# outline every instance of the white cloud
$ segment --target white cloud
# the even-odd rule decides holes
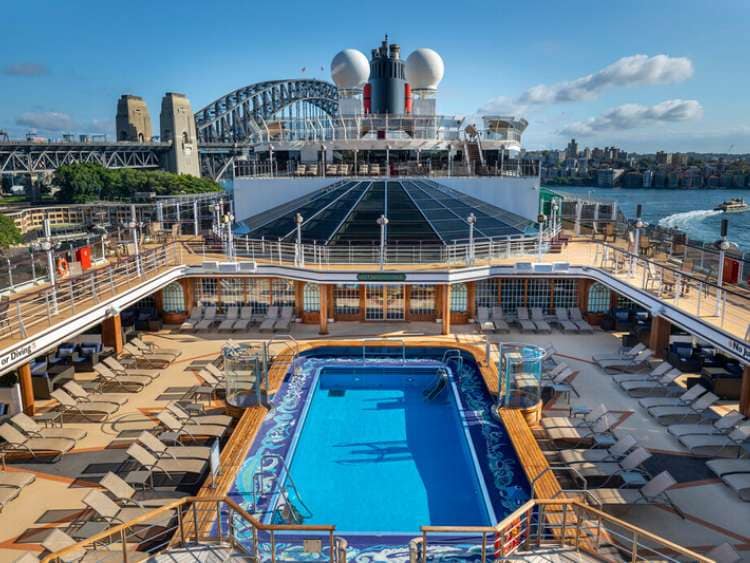
[[[481,113],[503,113],[509,114],[525,113],[528,107],[595,99],[607,87],[665,84],[680,82],[689,79],[693,74],[693,65],[690,59],[683,57],[672,57],[663,54],[652,56],[637,54],[632,56],[624,57],[594,73],[572,80],[549,85],[541,84],[528,89],[516,98],[501,96],[491,99],[478,110]]]
[[[74,121],[69,114],[61,112],[24,112],[16,118],[16,125],[42,130],[54,132],[67,131],[74,129]]]
[[[590,136],[602,131],[621,130],[632,129],[656,123],[677,122],[699,119],[703,114],[703,108],[697,100],[688,100],[674,99],[664,101],[653,106],[645,106],[638,104],[625,104],[611,109],[599,116],[572,123],[562,128],[558,133],[567,136]]]

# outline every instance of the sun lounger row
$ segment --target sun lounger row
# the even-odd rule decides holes
[[[180,331],[200,331],[209,330],[215,327],[220,331],[239,331],[246,330],[255,322],[256,317],[251,306],[228,306],[224,317],[220,321],[217,317],[217,311],[215,306],[209,306],[204,309],[200,306],[196,306],[191,315],[180,327]],[[270,306],[265,315],[260,321],[259,331],[263,332],[284,331],[290,330],[294,318],[294,308],[290,306],[281,307],[277,306]]]

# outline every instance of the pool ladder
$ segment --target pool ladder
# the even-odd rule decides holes
[[[283,457],[278,454],[264,454],[261,458],[260,465],[253,475],[252,481],[253,491],[253,497],[251,508],[253,512],[258,512],[260,500],[264,497],[272,497],[278,495],[279,499],[275,504],[275,509],[285,524],[302,524],[304,520],[312,517],[312,513],[301,497]],[[287,484],[279,486],[277,491],[274,486],[280,476],[284,476]],[[281,469],[280,475],[267,469],[269,467],[273,468],[273,462],[277,463]]]
[[[424,391],[425,400],[432,401],[439,397],[444,389],[447,387],[449,379],[449,373],[446,368],[440,367],[437,371],[437,378],[433,386]]]
[[[450,360],[455,360],[457,365],[456,376],[460,381],[460,375],[462,371],[463,365],[463,356],[460,349],[449,349],[444,352],[441,362],[447,365]]]

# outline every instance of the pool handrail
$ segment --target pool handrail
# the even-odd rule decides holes
[[[366,352],[367,342],[393,342],[400,343],[401,347],[401,360],[404,364],[406,360],[406,343],[403,338],[385,337],[374,337],[370,338],[362,338],[362,361],[365,362],[366,360]]]

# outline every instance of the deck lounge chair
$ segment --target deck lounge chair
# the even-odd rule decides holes
[[[628,373],[612,374],[612,380],[619,384],[628,381],[659,380],[665,374],[674,368],[667,362],[660,362],[650,373],[636,373],[634,374]]]
[[[238,318],[239,311],[237,306],[228,306],[226,312],[225,318],[220,323],[218,327],[218,331],[234,331],[234,326]]]
[[[478,307],[475,321],[479,328],[480,332],[495,332],[495,324],[490,318],[490,309],[487,307]]]
[[[542,308],[531,308],[531,320],[535,324],[537,333],[551,333],[552,330],[549,324],[546,320]]]
[[[576,333],[580,332],[578,326],[569,319],[567,309],[562,307],[557,307],[555,312],[556,316],[556,321],[555,321],[563,332]]]
[[[151,369],[130,367],[126,367],[113,357],[111,356],[104,359],[103,362],[118,375],[137,376],[146,377],[153,381],[155,379],[159,377],[161,371],[157,369]]]
[[[493,323],[495,328],[494,329],[496,333],[510,333],[510,328],[507,322],[504,317],[504,312],[502,306],[493,306],[491,315],[490,319]]]
[[[276,306],[270,306],[268,309],[265,317],[261,323],[259,328],[260,332],[272,332],[275,324],[278,319],[279,312],[279,308]]]
[[[282,307],[279,318],[274,324],[273,331],[289,331],[291,327],[292,320],[294,308],[290,306]]]
[[[593,328],[583,317],[580,308],[575,307],[568,310],[570,320],[578,327],[579,331],[587,333],[593,333]]]
[[[601,462],[618,461],[626,456],[630,450],[637,445],[637,441],[629,434],[619,438],[612,446],[606,449],[600,448],[574,449],[568,449],[560,451],[560,458],[564,463],[569,464],[588,462],[594,463]]]
[[[136,499],[136,490],[120,477],[114,473],[108,472],[98,483],[109,493],[120,506],[126,507],[130,506],[138,508],[157,508],[175,501],[176,497],[166,498],[148,498]]]
[[[33,474],[26,472],[14,472],[12,473],[0,471],[0,512],[4,509],[6,505],[19,496],[19,495],[24,488],[34,482],[36,478]]]
[[[247,330],[250,324],[252,323],[253,311],[251,306],[241,306],[239,317],[233,326],[233,330]]]
[[[631,348],[621,348],[617,353],[608,353],[592,355],[592,360],[595,362],[610,360],[620,360],[626,358],[631,358],[647,348],[645,344],[639,343]]]
[[[554,395],[574,393],[577,397],[581,397],[579,393],[572,384],[568,380],[573,378],[579,372],[572,370],[570,367],[566,366],[550,380],[542,382],[542,388],[552,388]]]
[[[573,443],[575,448],[579,447],[585,444],[594,444],[606,446],[614,444],[616,440],[611,431],[617,421],[616,417],[609,415],[605,415],[599,419],[590,427],[561,427],[545,429],[549,438],[555,442],[566,442]]]
[[[625,473],[634,472],[652,455],[649,451],[641,447],[637,447],[619,461],[583,462],[576,462],[568,465],[571,469],[571,474],[574,478],[587,480],[594,479],[606,479],[605,484],[613,478]]]
[[[725,542],[706,552],[706,557],[716,563],[736,563],[741,562],[742,558],[732,545],[727,542]]]
[[[142,445],[149,450],[158,458],[185,459],[198,459],[208,461],[211,454],[211,448],[204,446],[169,446],[163,442],[156,436],[144,430],[138,437],[137,441]]]
[[[220,426],[228,426],[232,424],[233,418],[227,415],[223,415],[219,414],[215,415],[193,415],[179,404],[175,402],[167,404],[166,408],[170,412],[181,422],[188,424],[206,424]]]
[[[114,386],[127,392],[137,392],[143,389],[154,380],[150,377],[139,375],[119,375],[112,371],[109,367],[102,363],[94,364],[93,368],[97,375],[97,380],[100,384],[100,388],[110,387]]]
[[[34,457],[53,454],[53,461],[58,459],[75,447],[76,441],[68,438],[32,438],[25,436],[18,430],[8,423],[0,425],[0,436],[5,442],[0,444],[0,449],[9,452],[14,452],[27,453]]]
[[[64,563],[119,563],[123,561],[123,550],[122,545],[113,544],[111,549],[104,548],[96,549],[82,549],[69,552],[59,559]],[[53,528],[48,534],[42,542],[43,548],[50,553],[54,553],[75,545],[78,543],[59,528]],[[127,560],[134,563],[145,560],[150,557],[149,553],[132,550],[127,550]]]
[[[730,411],[715,421],[711,424],[678,424],[670,425],[667,429],[669,433],[678,438],[683,436],[694,435],[702,435],[727,434],[741,422],[745,417],[737,411]]]
[[[642,371],[643,369],[648,367],[648,363],[653,353],[651,349],[647,349],[642,351],[632,358],[628,358],[620,360],[608,360],[596,362],[596,363],[608,373],[626,372],[631,373]]]
[[[529,315],[528,309],[524,307],[518,307],[517,310],[517,321],[520,326],[522,332],[537,332],[536,324],[530,320]]]
[[[672,505],[671,500],[666,495],[666,491],[671,487],[677,483],[668,471],[663,471],[653,478],[640,489],[610,488],[591,489],[586,491],[586,496],[596,505],[600,507],[615,505],[619,505],[648,504],[653,503],[661,499]]]
[[[636,398],[664,396],[668,394],[670,387],[683,373],[676,369],[672,369],[664,374],[660,379],[629,380],[620,382],[620,387],[630,396]]]
[[[647,409],[660,406],[684,406],[688,405],[707,392],[705,388],[698,384],[685,391],[679,397],[648,397],[639,400],[639,405],[644,408]]]
[[[202,331],[209,330],[213,325],[216,319],[217,306],[208,306],[205,310],[204,314],[201,320],[196,323],[195,328],[196,331]]]
[[[175,359],[171,354],[149,353],[145,353],[129,342],[123,345],[123,349],[128,355],[134,359],[137,366],[142,367],[146,366],[150,368],[166,368]]]
[[[222,370],[218,368],[215,364],[211,363],[207,363],[204,369],[212,374],[215,378],[221,382],[224,382],[225,378],[225,375]]]
[[[0,486],[0,512],[2,512],[6,505],[18,497],[22,489],[15,487],[10,487]]]
[[[77,442],[87,436],[87,432],[83,430],[74,428],[47,428],[43,427],[25,413],[21,412],[13,416],[10,421],[15,426],[25,434],[30,437],[37,438],[57,438],[70,439]]]
[[[115,404],[119,406],[123,406],[127,403],[128,399],[122,395],[101,393],[91,393],[84,388],[78,383],[74,381],[70,381],[63,385],[63,387],[77,402],[105,402]]]
[[[208,465],[207,461],[195,459],[173,459],[165,458],[159,459],[139,444],[133,442],[127,450],[127,454],[149,472],[151,477],[155,474],[164,474],[170,479],[175,475],[193,474],[200,477],[203,473]]]
[[[649,414],[661,425],[697,423],[704,419],[705,415],[709,412],[710,407],[719,400],[718,396],[710,392],[703,395],[687,406],[659,406],[648,409]]]
[[[153,511],[153,508],[129,506],[124,507],[117,504],[100,490],[91,490],[83,499],[83,503],[95,512],[97,516],[104,520],[111,525],[115,525],[122,524],[136,518],[142,517]],[[154,526],[167,526],[174,515],[174,511],[168,511],[142,521],[143,525]]]
[[[196,305],[193,309],[189,318],[182,323],[180,327],[180,331],[193,331],[196,329],[196,325],[202,320],[203,316],[203,310],[200,305]]]
[[[737,427],[728,434],[694,435],[687,435],[679,438],[680,442],[694,455],[710,457],[721,457],[736,458],[743,452],[743,445],[750,437],[750,424],[745,424]]]
[[[543,417],[541,421],[542,427],[546,429],[555,428],[580,427],[590,427],[599,419],[610,411],[604,404],[600,404],[582,418],[556,417]]]
[[[191,441],[197,441],[199,437],[203,437],[220,438],[224,437],[228,430],[228,427],[224,426],[201,424],[186,424],[177,419],[174,415],[166,411],[163,411],[157,414],[157,418],[170,434],[175,434],[179,440],[184,435],[190,438]]]
[[[52,398],[56,399],[58,403],[57,409],[61,411],[63,415],[67,414],[78,415],[83,417],[90,421],[97,420],[105,421],[113,414],[119,410],[119,405],[108,402],[89,402],[85,401],[79,402],[69,395],[62,389],[57,389],[50,394]]]
[[[133,337],[130,342],[132,343],[140,350],[144,353],[153,353],[170,355],[174,359],[182,355],[182,350],[174,348],[166,348],[158,345],[152,342],[145,342],[139,337]]]

